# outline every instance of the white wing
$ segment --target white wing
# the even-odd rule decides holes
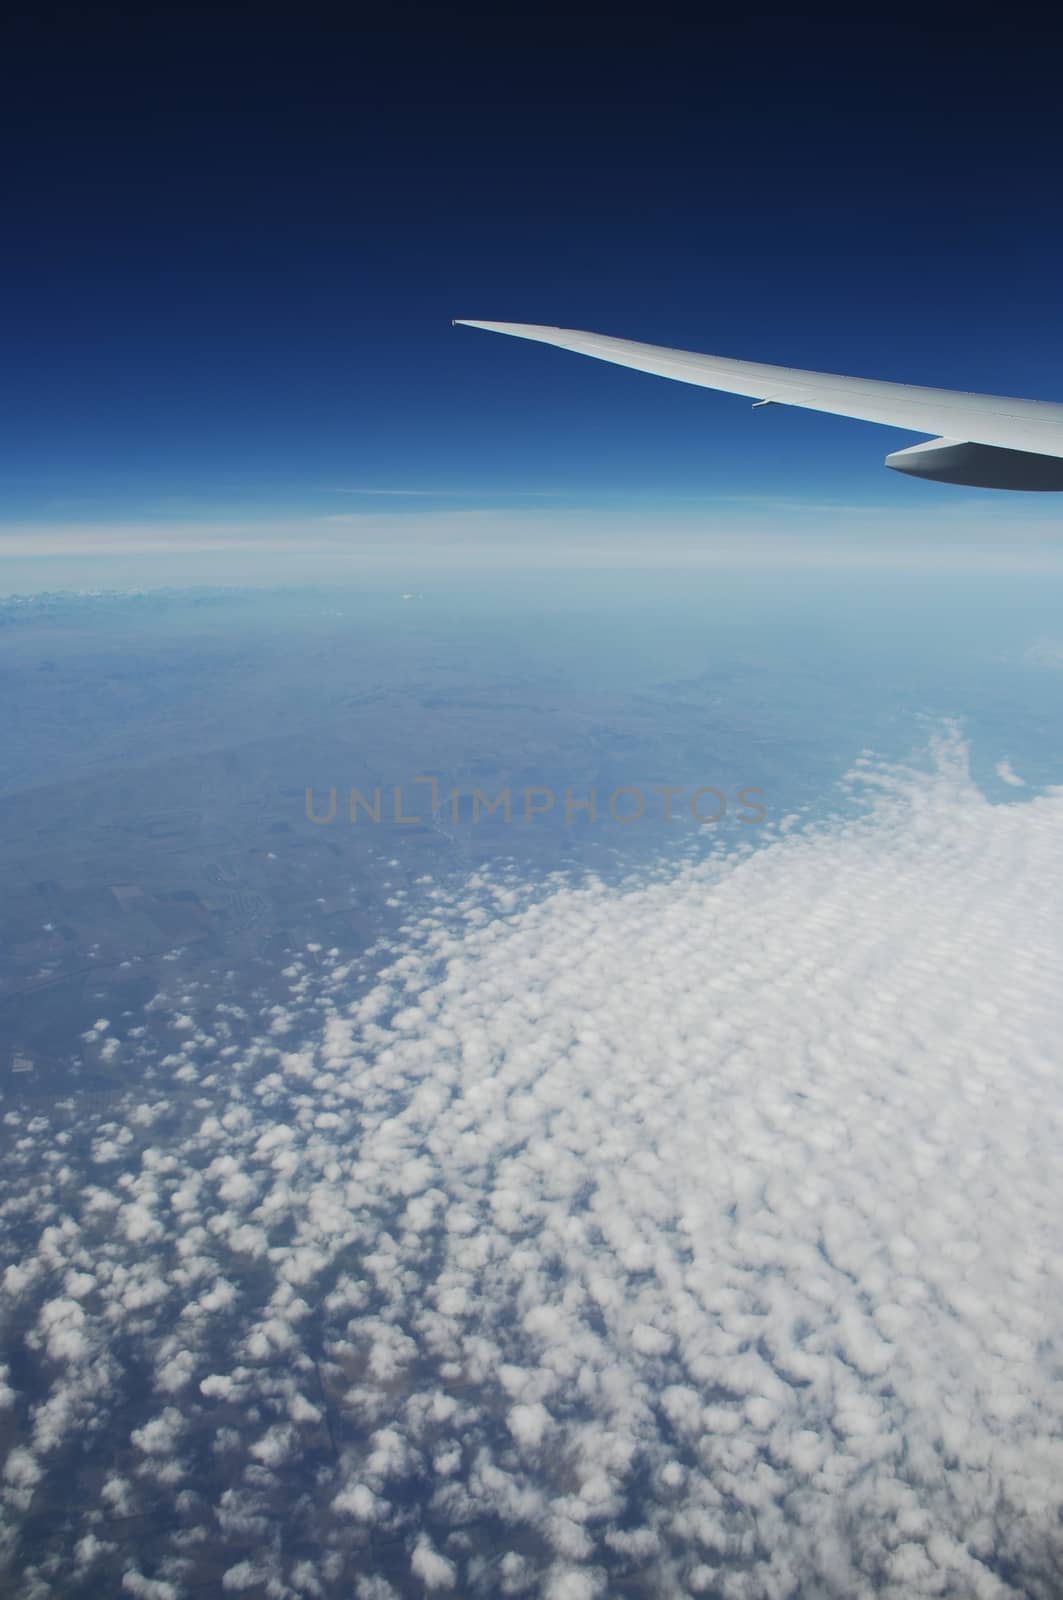
[[[751,397],[758,401],[794,406],[941,436],[886,457],[886,465],[915,476],[987,487],[1063,490],[1063,404],[991,396],[820,373],[676,350],[583,331],[535,325],[458,319],[464,325],[551,344],[609,362],[704,387]]]

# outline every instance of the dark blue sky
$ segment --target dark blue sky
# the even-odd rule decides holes
[[[761,16],[721,25],[645,16],[525,17],[384,7],[372,22],[248,9],[69,12],[9,26],[5,42],[3,517],[18,524],[242,512],[319,514],[361,506],[357,489],[428,490],[423,506],[534,492],[573,501],[753,494],[922,505],[945,493],[883,473],[881,458],[906,435],[778,409],[751,416],[747,403],[451,326],[453,316],[553,322],[725,354],[932,384],[1063,399],[1060,36],[1004,24],[853,24]]]

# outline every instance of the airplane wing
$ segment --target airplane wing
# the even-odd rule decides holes
[[[1063,491],[1063,404],[983,395],[808,371],[701,354],[592,333],[549,326],[457,319],[457,324],[538,341],[648,373],[751,398],[758,404],[789,405],[935,435],[932,439],[888,454],[885,465],[913,476],[980,487]]]

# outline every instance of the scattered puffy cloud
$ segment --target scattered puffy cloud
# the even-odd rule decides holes
[[[449,1590],[453,1588],[456,1580],[456,1569],[454,1563],[435,1550],[426,1536],[421,1535],[415,1543],[410,1562],[411,1570],[428,1591]]]
[[[991,803],[971,782],[963,741],[947,732],[928,767],[857,762],[850,783],[866,800],[820,825],[764,835],[757,847],[607,882],[471,880],[449,899],[435,890],[398,945],[358,964],[321,950],[286,959],[285,991],[227,1017],[205,993],[158,998],[163,1043],[138,1040],[144,1086],[122,1114],[68,1121],[62,1169],[45,1159],[64,1114],[8,1116],[0,1230],[32,1244],[4,1280],[24,1355],[3,1377],[10,1445],[1,1485],[11,1527],[66,1490],[72,1463],[90,1460],[84,1500],[48,1552],[10,1545],[28,1594],[85,1568],[131,1594],[181,1596],[212,1571],[225,1591],[283,1595],[532,1594],[591,1600],[621,1585],[643,1594],[1049,1596],[1063,1561],[1063,1273],[1060,1085],[1063,789]],[[176,1018],[234,1054],[179,1096],[171,1049]],[[179,1507],[176,1524],[148,1515],[163,1492]],[[290,1524],[306,1536],[296,1558],[277,1530]]]

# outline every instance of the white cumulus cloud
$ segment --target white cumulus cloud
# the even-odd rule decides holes
[[[122,1585],[178,1585],[202,1549],[233,1591],[260,1584],[301,1593],[385,1595],[428,1590],[597,1597],[625,1584],[652,1594],[1050,1596],[1063,1563],[1063,1270],[1061,1133],[1063,790],[1027,791],[994,805],[971,782],[963,741],[948,732],[925,767],[858,762],[851,784],[866,799],[828,822],[613,885],[591,878],[537,885],[474,879],[450,899],[437,890],[391,952],[358,966],[319,946],[315,969],[293,961],[282,1042],[274,996],[232,1018],[201,1001],[227,1057],[209,1092],[142,1117],[81,1129],[80,1160],[113,1159],[115,1205],[87,1182],[78,1195],[43,1164],[53,1123],[16,1126],[0,1219],[23,1231],[31,1192],[39,1242],[11,1280],[50,1399],[29,1409],[58,1443],[46,1458],[15,1437],[6,1480],[12,1516],[68,1469],[77,1434],[101,1452],[100,1512],[132,1518],[181,1478],[182,1515],[200,1530],[166,1546],[172,1569],[131,1547]],[[124,1381],[108,1351],[118,1331],[176,1404],[125,1418],[124,1451],[112,1448]],[[315,1562],[286,1560],[274,1530],[287,1487]],[[197,995],[186,987],[163,1020],[199,1025]],[[219,1536],[255,1554],[218,1568]],[[92,1563],[103,1584],[113,1557],[101,1541]]]

